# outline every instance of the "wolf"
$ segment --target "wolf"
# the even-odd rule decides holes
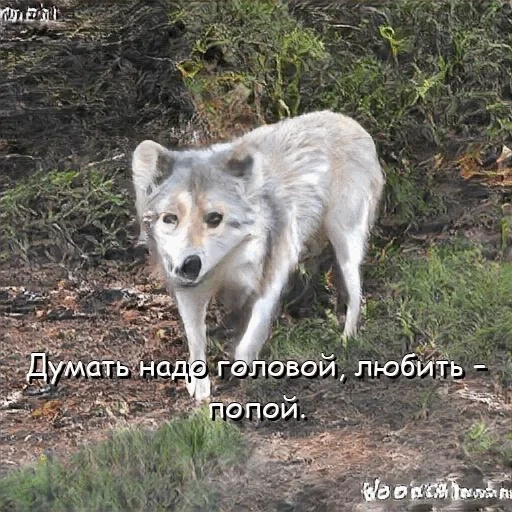
[[[249,364],[256,359],[271,331],[272,323],[291,274],[307,256],[319,254],[323,243],[331,242],[348,297],[343,336],[348,339],[357,333],[362,296],[361,267],[370,231],[378,214],[385,178],[372,137],[357,121],[345,115],[329,111],[318,111],[284,119],[274,124],[263,125],[233,140],[202,147],[173,150],[147,139],[136,147],[131,162],[137,217],[141,227],[140,243],[146,245],[163,270],[169,291],[173,294],[183,323],[189,350],[189,362],[206,361],[206,312],[211,299],[216,295],[247,312],[245,329],[236,348],[234,358]],[[192,377],[186,385],[190,395],[199,401],[211,396],[210,378],[197,379]]]

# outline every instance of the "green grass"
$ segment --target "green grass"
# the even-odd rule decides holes
[[[282,321],[275,331],[270,345],[271,357],[276,359],[295,358],[320,358],[321,353],[327,354],[334,353],[340,358],[400,358],[404,350],[413,351],[424,357],[449,358],[461,364],[469,364],[501,362],[512,354],[512,263],[487,261],[479,248],[454,243],[443,247],[432,247],[425,253],[395,253],[369,267],[364,282],[376,281],[380,283],[378,292],[369,297],[362,313],[362,328],[360,334],[349,343],[346,351],[342,349],[341,332],[329,317],[303,320],[286,324]]]
[[[495,442],[490,434],[489,429],[485,422],[480,421],[473,424],[470,429],[466,432],[464,446],[468,452],[474,451],[475,452],[486,452],[492,447]]]
[[[322,352],[328,356],[336,349],[338,349],[341,342],[341,334],[333,320],[321,318],[306,318],[297,322],[287,323],[281,322],[273,331],[272,338],[269,344],[272,359],[283,359],[306,360],[312,358],[320,358]]]
[[[87,171],[40,172],[18,182],[16,186],[5,191],[0,198],[0,222],[3,257],[14,256],[29,260],[35,256],[44,256],[58,260],[70,257],[85,258],[101,258],[127,246],[127,234],[126,227],[131,217],[131,202],[126,191],[121,190],[113,177],[93,168]]]
[[[462,447],[465,454],[469,459],[476,461],[479,456],[489,457],[490,456],[498,460],[507,468],[512,468],[512,431],[506,431],[500,434],[495,430],[493,425],[488,425],[484,420],[480,420],[473,423],[469,429],[465,433]]]
[[[435,191],[436,170],[433,161],[436,154],[452,156],[465,151],[471,146],[481,147],[491,143],[498,143],[509,135],[512,125],[512,101],[509,69],[512,65],[512,39],[510,6],[500,0],[485,2],[477,0],[385,0],[370,8],[354,0],[345,1],[342,7],[333,4],[322,4],[304,0],[297,16],[320,33],[329,57],[326,64],[315,63],[315,72],[304,76],[301,83],[302,99],[301,107],[304,111],[329,108],[355,116],[377,138],[380,156],[384,159],[388,176],[386,191],[387,214],[398,223],[418,225],[427,216],[434,217],[447,208],[447,201]]]
[[[214,479],[221,479],[226,469],[239,461],[244,451],[239,431],[233,424],[210,420],[207,408],[196,412],[188,418],[175,420],[152,432],[139,429],[122,430],[114,432],[108,440],[94,447],[81,450],[68,461],[61,462],[43,457],[36,466],[12,473],[0,480],[0,512],[137,512],[173,510],[181,512],[206,510],[211,511],[218,510],[218,487]]]
[[[512,352],[512,297],[510,293],[512,286],[512,264],[505,262],[492,262],[485,259],[478,248],[450,246],[432,248],[426,256],[398,261],[398,267],[401,278],[388,284],[393,292],[400,298],[395,302],[396,315],[403,333],[417,350],[433,351],[439,355],[455,359],[462,363],[473,364],[482,361],[492,362],[496,355]]]
[[[272,120],[299,113],[301,109],[301,92],[300,83],[303,77],[313,69],[314,63],[321,62],[327,58],[323,43],[313,29],[302,27],[290,14],[285,2],[266,0],[256,2],[245,0],[235,0],[228,2],[194,2],[181,3],[181,8],[170,11],[170,22],[183,21],[189,30],[190,57],[177,64],[195,100],[197,107],[207,119],[211,128],[223,134],[241,116],[246,115],[256,123],[260,123],[263,119]]]

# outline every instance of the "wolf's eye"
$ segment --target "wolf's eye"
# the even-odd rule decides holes
[[[205,218],[205,221],[208,226],[208,227],[213,228],[217,227],[221,222],[223,218],[223,217],[220,213],[214,212],[210,212],[212,213],[207,214]]]
[[[169,224],[176,224],[178,220],[177,216],[173,214],[168,213],[168,214],[163,215],[162,220],[164,223]]]

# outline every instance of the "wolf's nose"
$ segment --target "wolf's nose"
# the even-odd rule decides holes
[[[199,274],[202,266],[201,259],[197,255],[187,256],[181,267],[180,272],[183,276],[190,280],[195,280]]]

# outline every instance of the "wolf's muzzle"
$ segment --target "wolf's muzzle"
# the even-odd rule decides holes
[[[181,276],[191,281],[195,280],[198,276],[200,272],[202,266],[201,259],[196,255],[192,255],[187,257],[180,268],[176,272]]]

